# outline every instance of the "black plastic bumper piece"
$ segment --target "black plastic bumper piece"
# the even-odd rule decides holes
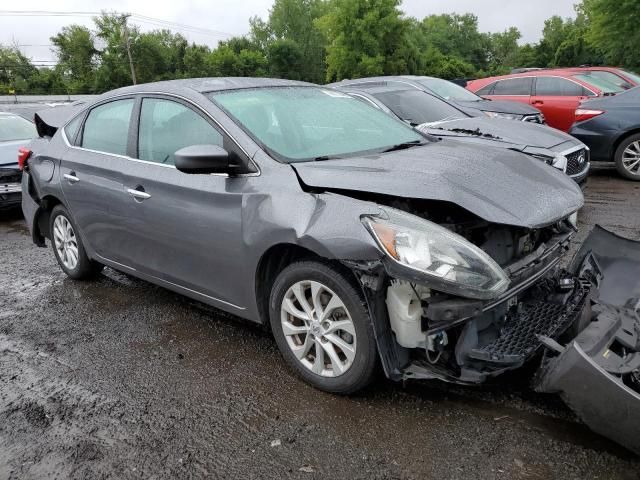
[[[574,293],[566,304],[541,301],[524,303],[517,314],[510,314],[501,335],[489,343],[471,350],[467,355],[472,359],[507,365],[521,364],[542,347],[539,336],[557,338],[582,315],[589,293],[589,285],[577,281]]]

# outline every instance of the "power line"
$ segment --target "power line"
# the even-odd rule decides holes
[[[233,37],[235,34],[210,29],[156,18],[133,13],[129,15],[143,23],[153,24],[157,26],[173,27],[174,29],[187,31],[191,33],[221,37]],[[0,10],[0,16],[23,16],[27,17],[48,16],[100,16],[104,12],[78,11],[56,11],[40,10],[36,11],[16,10]],[[106,12],[118,15],[122,15],[117,12]]]

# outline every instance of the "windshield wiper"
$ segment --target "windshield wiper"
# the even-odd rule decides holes
[[[384,150],[383,149],[383,153],[401,150],[408,149],[417,146],[421,146],[426,144],[426,142],[422,142],[421,140],[417,140],[413,141],[409,141],[394,145]]]
[[[313,161],[323,161],[339,159],[343,158],[342,156],[334,155],[323,155],[325,156],[320,156],[313,158]]]

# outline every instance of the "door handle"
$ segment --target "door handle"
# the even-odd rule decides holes
[[[534,105],[543,105],[544,103],[545,102],[540,100],[536,100],[531,103]]]
[[[151,197],[151,195],[143,191],[135,189],[130,189],[130,187],[127,191],[134,199],[142,201],[147,199]]]
[[[64,174],[63,176],[69,183],[73,184],[79,182],[80,180],[76,175],[75,177],[75,172],[72,172],[68,174]]]

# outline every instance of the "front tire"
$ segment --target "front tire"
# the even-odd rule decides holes
[[[57,205],[53,209],[50,216],[50,238],[56,259],[61,269],[71,278],[78,280],[83,280],[95,277],[102,269],[102,265],[88,258],[77,229],[65,207],[61,205]]]
[[[270,322],[276,342],[285,360],[302,379],[319,389],[332,393],[349,394],[360,390],[370,383],[374,376],[377,359],[377,350],[373,329],[363,296],[351,273],[340,266],[318,261],[300,261],[289,266],[280,273],[273,285],[270,300]]]
[[[622,176],[628,179],[636,181],[640,181],[640,134],[636,134],[623,139],[623,140],[617,149],[614,158],[617,171]]]

